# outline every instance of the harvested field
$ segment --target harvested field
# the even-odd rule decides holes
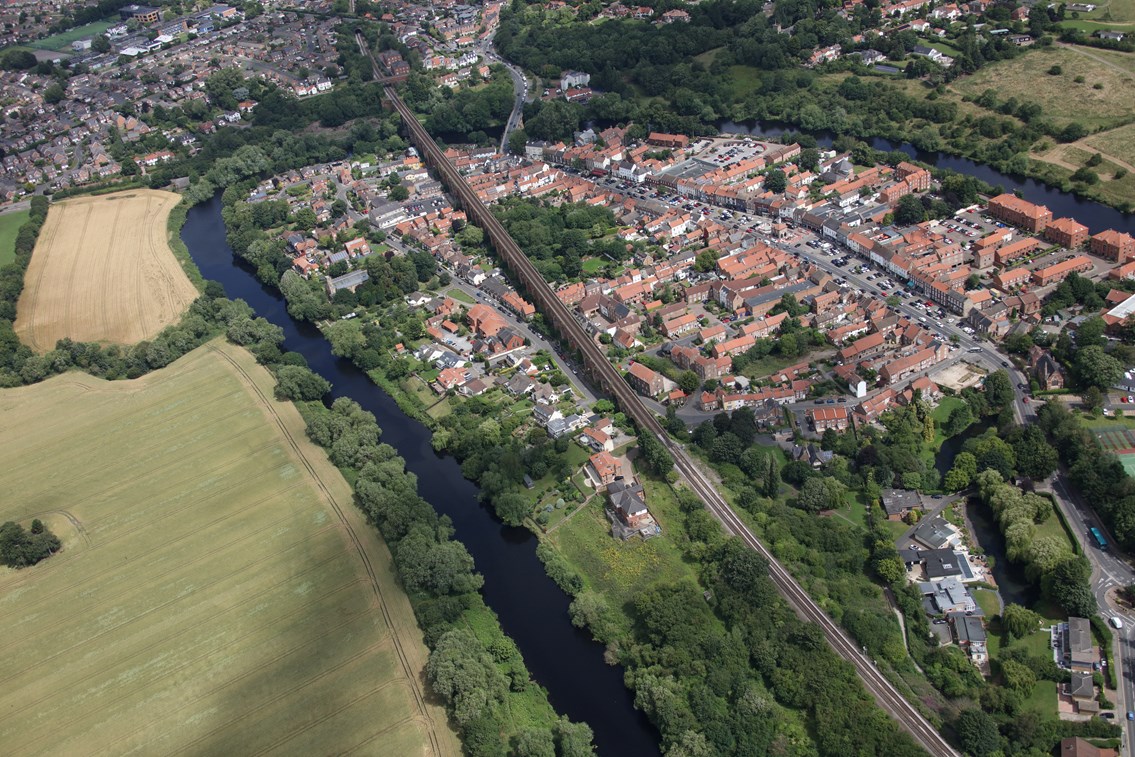
[[[320,754],[457,755],[461,750],[441,708],[425,703],[421,681],[426,652],[408,600],[392,578],[389,551],[352,505],[349,485],[307,437],[297,409],[271,400],[272,377],[243,350],[214,342],[135,382],[105,382],[80,373],[68,373],[38,385],[0,391],[0,454],[7,460],[0,478],[0,520],[43,518],[64,542],[64,551],[22,572],[0,568],[0,742],[9,754]]]
[[[130,344],[153,337],[163,328],[177,322],[197,293],[168,246],[167,216],[180,199],[177,194],[148,190],[134,190],[100,196],[75,198],[52,205],[34,251],[18,306],[15,328],[24,343],[40,353],[51,350],[59,338],[106,343]]]

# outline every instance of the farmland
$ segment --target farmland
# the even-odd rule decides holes
[[[63,550],[40,565],[17,572],[0,568],[0,741],[9,753],[341,753],[353,750],[403,755],[459,754],[443,709],[425,703],[420,681],[426,653],[409,604],[392,576],[389,551],[352,505],[349,486],[321,451],[307,440],[296,408],[271,401],[272,378],[242,350],[214,342],[137,381],[111,383],[73,372],[30,387],[0,391],[0,412],[6,431],[0,442],[7,464],[1,477],[0,520],[42,518],[64,542]]]
[[[198,293],[176,260],[167,240],[167,217],[180,198],[174,193],[135,189],[129,192],[71,199],[52,206],[34,250],[19,303],[15,327],[23,342],[40,353],[52,349],[58,339],[68,337],[76,341],[130,344],[155,336],[161,329],[176,322]]]

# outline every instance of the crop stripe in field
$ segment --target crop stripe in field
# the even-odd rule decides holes
[[[35,275],[29,283],[27,274],[25,274],[25,288],[19,301],[25,302],[24,314],[27,320],[27,327],[24,336],[29,346],[35,351],[43,348],[36,336],[40,324],[36,317],[42,317],[42,308],[38,305],[41,292],[44,288],[44,280],[46,276],[46,262],[43,257],[53,245],[62,225],[62,216],[65,212],[65,206],[56,206],[56,218],[52,219],[50,210],[34,248],[41,248],[38,261],[33,247],[29,273],[32,267],[36,268]],[[20,321],[20,308],[17,307],[17,321]]]
[[[122,622],[55,652],[50,655],[36,659],[32,664],[1,680],[0,684],[49,662],[55,658],[75,650],[98,639],[128,626],[157,611],[165,609],[186,599],[189,595],[175,597],[152,607]],[[269,559],[278,559],[281,553],[273,553],[245,565],[235,568],[230,572],[213,581],[196,588],[194,594],[231,579],[241,571],[247,570]],[[342,556],[332,555],[313,564],[299,574],[288,577],[273,587],[309,573]]]
[[[166,427],[186,415],[193,415],[201,411],[199,406],[189,403],[186,407],[156,415],[152,422],[123,427],[132,435],[140,435],[155,428]],[[166,406],[178,404],[182,398],[189,399],[200,395],[202,388],[209,383],[207,379],[186,386],[183,390],[167,395]],[[37,423],[37,430],[44,436],[52,435],[55,430],[60,428],[69,434],[74,432],[75,419],[65,418],[53,423]],[[34,448],[22,447],[21,452],[30,457],[47,457],[49,452],[57,443],[50,439]],[[239,388],[229,393],[210,398],[215,404],[243,393]],[[226,416],[219,418],[211,418],[208,425],[244,413],[244,409],[237,408]],[[121,395],[120,387],[112,387],[113,382],[105,382],[108,393]],[[74,382],[89,391],[100,392],[100,387]],[[195,367],[178,376],[190,375],[205,368]],[[139,382],[138,391],[143,391],[148,384]],[[147,377],[132,381],[145,382]]]
[[[115,660],[115,665],[120,666],[152,651],[157,647],[167,647],[174,641],[198,629],[207,623],[212,623],[221,616],[238,609],[242,605],[280,588],[281,584],[277,584],[253,595],[239,597],[234,603],[211,614],[190,625],[179,626],[176,632],[164,636],[128,655]],[[187,659],[181,663],[162,672],[162,677],[167,677],[189,666],[246,640],[260,635],[263,627],[256,627],[246,633],[239,635],[220,647]],[[20,707],[5,710],[1,723],[58,695],[60,691],[52,691],[34,700],[22,701]],[[68,687],[72,689],[93,678],[105,675],[105,671],[96,668],[86,675],[79,678],[67,678]],[[365,581],[360,578],[355,578],[322,594],[321,598],[330,597]],[[308,611],[311,605],[305,604],[286,614],[275,619],[274,624],[282,625],[289,619]],[[352,620],[367,615],[365,609],[346,617],[344,623],[326,630],[336,630]],[[284,630],[263,640],[269,641],[283,635]],[[130,693],[134,694],[148,687],[144,686],[132,688]],[[177,707],[183,707],[185,703],[198,700],[179,700]],[[294,646],[291,651],[301,648],[306,644]],[[108,744],[106,751],[110,752],[113,744]],[[76,710],[69,710],[67,714],[73,714]],[[150,681],[155,684],[161,681]]]
[[[76,273],[81,262],[85,262],[89,250],[79,249],[77,244],[74,254],[73,252],[68,278],[63,279],[69,283],[77,281]],[[69,291],[65,301],[62,322],[66,324],[73,324],[72,315],[72,307],[79,293],[69,286]],[[84,216],[82,229],[79,236],[79,244],[85,244],[89,238],[87,233],[90,219],[94,211],[93,203],[83,203],[82,207],[87,211]],[[115,206],[115,218],[117,216],[120,206]],[[107,246],[113,238],[113,234],[107,240]],[[48,345],[44,345],[44,349],[50,349]],[[57,255],[62,254],[57,251]]]
[[[337,672],[341,669],[373,654],[380,648],[386,645],[386,637],[381,642],[373,644],[349,657],[293,686],[282,690],[253,708],[245,710],[236,717],[224,722],[190,742],[182,745],[169,755],[181,754],[191,750],[191,748],[219,732],[288,697]],[[393,685],[401,685],[407,682],[403,679],[397,676],[382,683],[361,695],[351,700],[350,704]],[[247,677],[243,676],[229,683],[233,683]],[[321,722],[327,717],[317,719],[316,723]],[[341,708],[331,714],[337,714]]]
[[[409,686],[419,711],[430,725],[427,730],[434,755],[442,755],[441,743],[437,736],[435,725],[418,680],[417,672],[411,664],[399,633],[382,593],[378,579],[365,548],[346,517],[340,505],[297,444],[290,431],[262,390],[240,364],[230,355],[209,343],[208,348],[222,356],[239,374],[261,402],[266,411],[270,414],[281,433],[288,442],[294,454],[302,463],[330,504],[353,544],[356,552],[365,569],[386,624],[389,629]]]
[[[336,710],[315,721],[304,728],[297,730],[267,747],[255,753],[257,755],[267,754],[291,740],[320,725],[327,720],[334,717],[358,703],[367,699],[387,688],[389,684],[385,684],[359,695]],[[374,739],[394,729],[399,728],[407,723],[421,723],[426,733],[430,730],[421,715],[410,714],[397,721],[386,726],[368,736],[364,743],[368,743]],[[353,751],[359,747],[357,745],[347,751]]]
[[[289,520],[294,516],[289,515],[266,525],[255,532],[239,538],[222,546],[198,555],[191,561],[177,563],[162,573],[147,574],[150,580],[156,580],[187,569],[204,562],[217,553],[226,551],[256,537],[263,532]],[[85,575],[81,580],[53,592],[47,597],[55,597],[63,593],[78,589],[89,584],[98,584],[93,580],[117,571],[116,567],[94,574]],[[317,530],[305,532],[301,539],[274,554],[281,555],[303,546],[316,537],[321,535],[334,526],[326,526]],[[130,594],[134,587],[127,585],[117,594],[99,598],[99,605],[110,603]],[[37,631],[48,631],[69,625],[70,619],[64,619],[50,626],[37,626]],[[167,549],[177,541],[163,544],[138,555],[140,558]],[[11,641],[0,646],[0,651],[7,649],[17,642]],[[262,558],[244,567],[246,569],[267,558]],[[271,497],[249,505],[257,506]],[[0,679],[1,683],[8,679]],[[37,597],[37,601],[43,598]]]
[[[376,739],[381,737],[393,730],[400,727],[407,722],[413,721],[422,723],[424,729],[429,730],[429,724],[425,722],[419,717],[409,717],[376,731],[362,741],[341,753],[345,755],[357,753]]]
[[[277,663],[282,659],[302,648],[324,640],[321,636],[293,647],[263,662],[259,665],[193,699],[177,701],[172,709],[162,714],[171,714],[218,692],[251,675]],[[84,719],[97,712],[97,708],[84,710],[79,707],[66,712],[70,716],[66,721],[53,720],[49,731],[21,745],[21,751],[34,751],[32,747],[46,739],[66,731]],[[114,753],[112,746],[135,735],[150,725],[146,723],[116,739],[102,750],[106,753]],[[365,613],[356,613],[345,618],[339,623],[327,627],[327,631],[336,631],[363,617]],[[373,647],[382,645],[381,641],[357,653],[354,657],[365,654]],[[163,675],[170,675],[185,666],[180,666]],[[131,690],[131,694],[144,691],[146,687]],[[257,631],[253,631],[245,636],[254,635]]]
[[[215,493],[191,500],[178,508],[171,508],[146,520],[136,527],[123,530],[100,542],[95,548],[103,548],[141,531],[147,530],[155,524],[172,517],[248,482],[247,478]],[[172,541],[166,542],[147,551],[138,553],[135,557],[141,558],[167,548],[181,540],[195,536],[201,531],[245,512],[236,510],[202,524],[197,528]],[[77,581],[36,597],[37,601],[48,599],[87,583],[93,578],[112,572],[115,568],[108,568],[100,573],[86,574]],[[302,485],[302,481],[289,485],[250,504],[254,506],[278,497]],[[85,553],[73,552],[69,555],[63,554],[59,560],[45,568],[53,568],[82,558]],[[0,583],[0,589],[23,582],[26,578],[17,574],[11,581]],[[273,525],[287,520],[287,515],[278,521],[274,521]],[[269,469],[269,473],[279,469],[282,465],[275,469]],[[0,651],[5,647],[0,644]]]

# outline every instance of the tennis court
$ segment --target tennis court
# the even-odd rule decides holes
[[[1135,477],[1135,431],[1123,428],[1093,429],[1104,450],[1116,455],[1129,476]]]

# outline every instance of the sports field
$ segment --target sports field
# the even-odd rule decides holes
[[[389,551],[352,505],[349,485],[305,435],[297,409],[271,400],[272,377],[243,350],[214,342],[137,381],[105,382],[80,373],[68,373],[38,385],[0,391],[1,520],[43,518],[65,544],[62,552],[19,572],[0,567],[0,743],[5,754],[316,754],[457,755],[461,751],[441,708],[424,703],[421,679],[427,653],[407,599],[390,573]]]
[[[15,328],[24,343],[40,353],[53,349],[57,340],[66,336],[76,341],[129,344],[153,337],[164,327],[175,323],[198,294],[169,248],[167,225],[168,212],[181,200],[175,193],[146,190],[133,190],[100,196],[75,198],[52,205],[34,250],[18,306]]]
[[[1122,428],[1100,429],[1093,429],[1104,450],[1116,455],[1128,474],[1135,477],[1135,430]]]

